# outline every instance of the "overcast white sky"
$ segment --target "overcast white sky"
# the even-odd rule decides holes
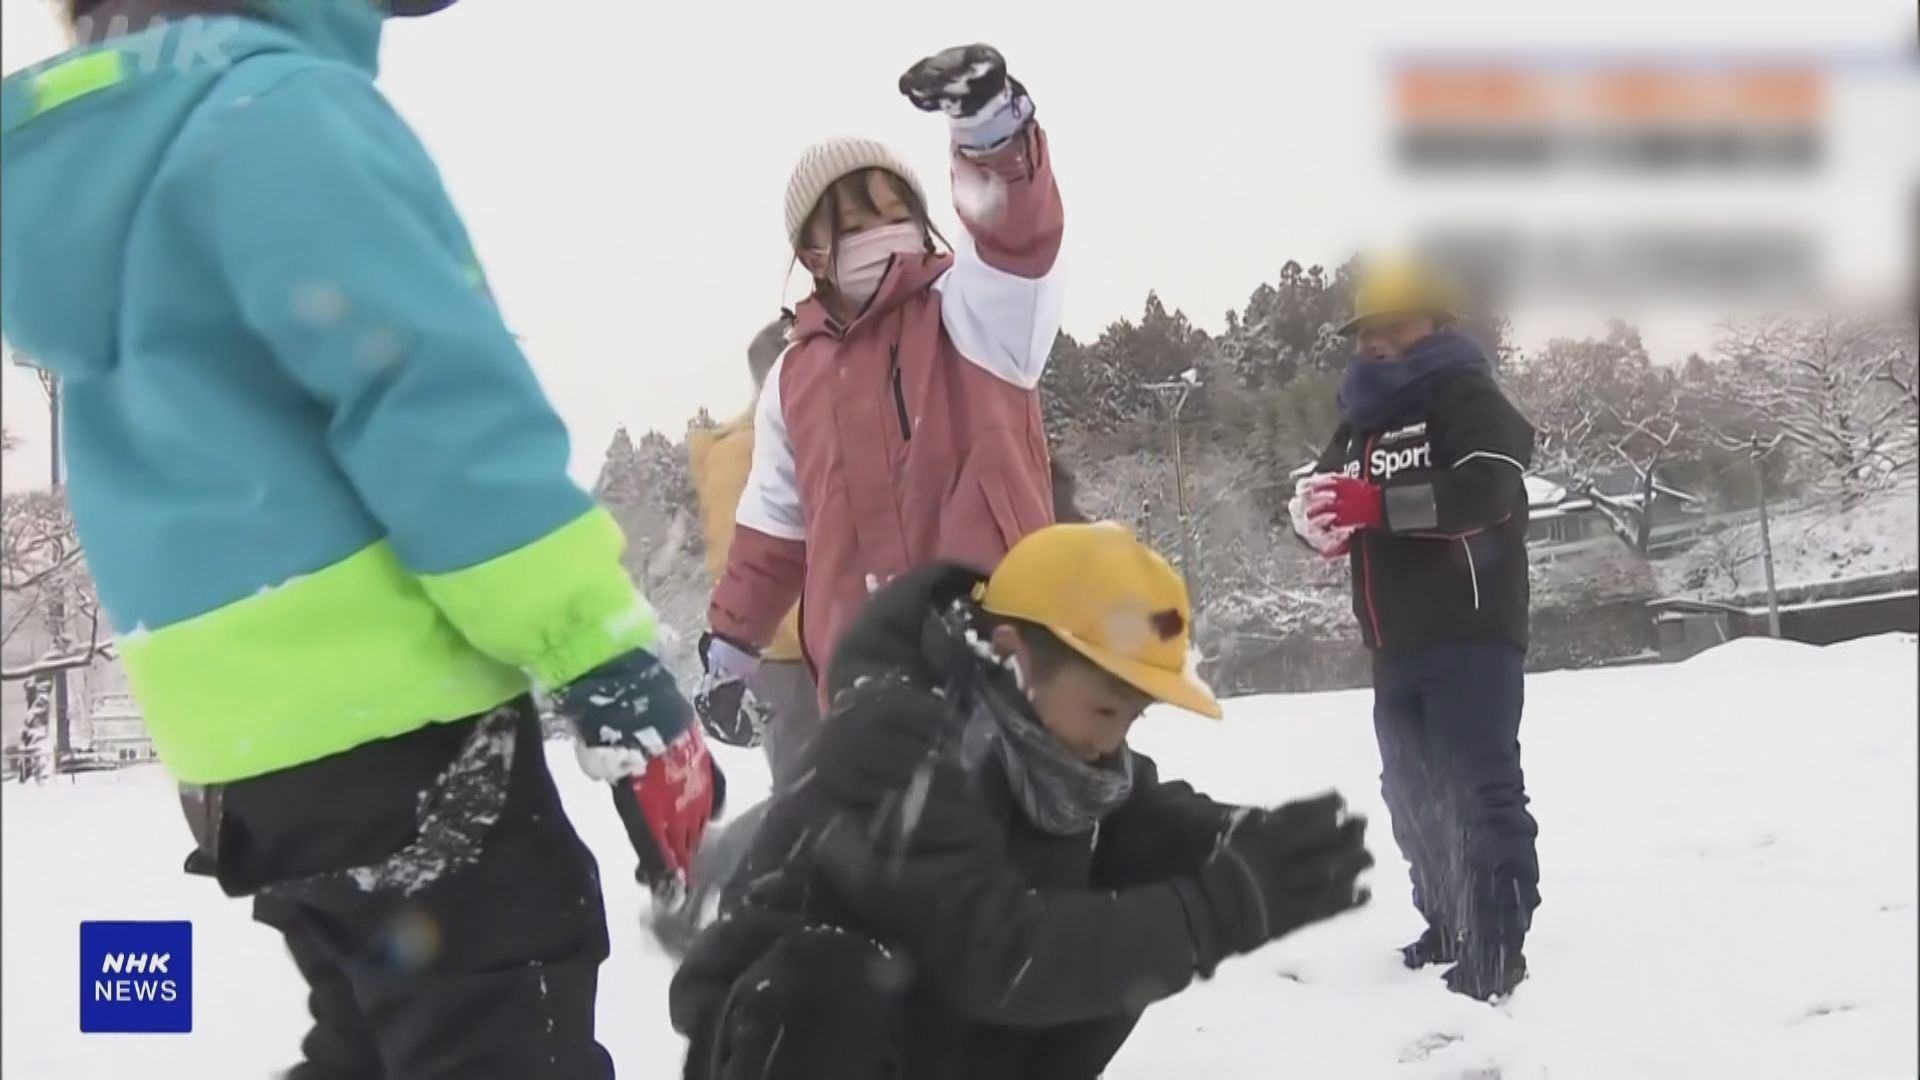
[[[937,191],[945,192],[942,124],[910,109],[893,90],[898,71],[929,50],[980,39],[997,44],[1033,93],[1053,138],[1069,216],[1067,330],[1086,339],[1115,317],[1136,314],[1149,288],[1212,330],[1287,258],[1334,263],[1345,257],[1394,195],[1382,164],[1384,56],[1391,48],[1448,46],[1913,47],[1913,0],[1753,3],[1749,0],[1616,0],[1595,4],[1543,4],[1533,0],[1383,0],[1306,7],[1225,0],[1100,4],[991,0],[909,5],[893,0],[644,4],[626,0],[469,0],[438,17],[396,26],[388,38],[382,83],[436,154],[511,322],[575,437],[575,474],[590,480],[616,423],[677,433],[700,404],[723,416],[744,406],[750,389],[742,360],[748,337],[781,306],[787,258],[779,212],[789,166],[807,142],[833,133],[866,133],[898,145]],[[46,476],[44,403],[29,376],[5,371],[5,426],[27,442],[5,462],[8,487]],[[4,70],[11,72],[62,49],[53,0],[3,0]],[[1703,318],[1647,313],[1655,350],[1682,354],[1706,340]],[[1518,313],[1522,342],[1597,328],[1597,312]]]

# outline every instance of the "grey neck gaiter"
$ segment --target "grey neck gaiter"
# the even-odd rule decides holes
[[[1015,800],[1029,821],[1044,833],[1062,838],[1091,834],[1100,821],[1124,804],[1131,791],[1133,767],[1131,752],[1124,747],[1114,761],[1089,765],[1071,754],[1028,715],[1028,710],[1017,701],[1007,700],[1009,692],[995,685],[982,693],[965,729],[963,749],[970,762],[979,762],[990,756],[997,758],[1004,771]]]

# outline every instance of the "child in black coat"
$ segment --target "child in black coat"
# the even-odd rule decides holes
[[[728,890],[721,919],[697,940],[671,991],[674,1024],[691,1039],[688,1078],[886,1077],[909,1080],[985,1077],[1091,1080],[1102,1072],[1147,1006],[1210,974],[1219,962],[1366,902],[1355,880],[1369,864],[1362,819],[1346,815],[1336,794],[1266,812],[1225,806],[1158,776],[1154,764],[1125,745],[1130,724],[1154,701],[1218,718],[1221,708],[1188,665],[1190,608],[1178,574],[1119,525],[1065,525],[1039,530],[1015,546],[991,578],[949,563],[922,567],[877,594],[834,658],[829,674],[834,706],[799,781],[776,795],[746,863]]]

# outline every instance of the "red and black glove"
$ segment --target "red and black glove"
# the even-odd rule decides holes
[[[637,649],[579,678],[554,695],[553,708],[575,729],[577,758],[589,777],[610,783],[614,802],[640,861],[640,878],[660,894],[682,889],[707,824],[720,811],[724,785],[690,706],[680,693],[670,672],[649,652]]]
[[[723,801],[724,783],[718,766],[710,756],[699,727],[691,727],[661,755],[650,760],[641,774],[613,781],[612,798],[640,863],[638,878],[657,894],[674,899],[683,893],[709,821],[718,814]]]
[[[1319,474],[1297,480],[1293,498],[1289,501],[1288,511],[1292,527],[1298,536],[1324,559],[1332,560],[1345,557],[1350,550],[1352,530],[1335,528],[1314,517],[1314,512],[1322,503],[1320,489],[1322,484],[1330,478],[1330,474]]]
[[[1385,523],[1383,490],[1378,486],[1366,481],[1342,475],[1330,475],[1317,481],[1307,508],[1309,519],[1323,528],[1352,530],[1384,528]]]

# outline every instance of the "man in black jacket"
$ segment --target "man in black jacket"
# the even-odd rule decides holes
[[[1094,1080],[1128,1036],[1142,1011],[1234,956],[1364,903],[1364,819],[1347,815],[1337,794],[1266,811],[1227,807],[1158,777],[1152,762],[1126,747],[1129,726],[1153,700],[1218,717],[1219,705],[1188,668],[1189,603],[1177,573],[1119,525],[1063,524],[1037,531],[1015,546],[990,579],[952,563],[921,567],[877,593],[829,666],[834,705],[799,780],[779,792],[716,922],[697,939],[670,991],[674,1026],[690,1037],[688,1079]]]
[[[1527,502],[1523,476],[1531,460],[1534,430],[1501,393],[1481,346],[1457,331],[1445,287],[1410,267],[1390,267],[1362,278],[1348,332],[1357,336],[1360,354],[1350,365],[1339,400],[1343,420],[1311,477],[1301,482],[1291,509],[1296,531],[1325,556],[1350,558],[1355,613],[1374,659],[1375,724],[1383,765],[1382,782],[1396,840],[1411,867],[1415,903],[1428,929],[1402,952],[1409,968],[1454,962],[1445,977],[1451,989],[1484,1000],[1510,993],[1527,972],[1521,948],[1538,900],[1537,825],[1527,808],[1518,737],[1528,632]]]

